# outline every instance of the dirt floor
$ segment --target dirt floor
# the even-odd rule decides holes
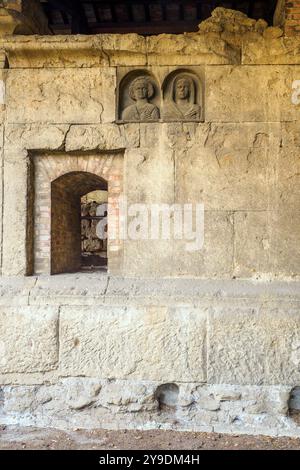
[[[93,450],[184,450],[220,450],[262,449],[269,450],[300,450],[300,439],[282,438],[273,438],[264,436],[230,435],[155,430],[151,431],[136,431],[76,430],[65,432],[54,429],[22,428],[1,426],[0,431],[0,450],[68,450],[75,449],[82,450],[86,449]]]

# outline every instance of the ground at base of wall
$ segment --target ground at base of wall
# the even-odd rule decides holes
[[[295,438],[240,435],[231,435],[212,433],[179,432],[167,430],[137,431],[122,430],[118,431],[104,430],[76,430],[65,432],[57,429],[25,427],[25,428],[0,426],[0,450],[73,450],[77,449],[82,450],[168,450],[172,449],[177,450],[183,449],[192,450],[240,450],[244,449],[255,450],[300,450],[300,438]]]

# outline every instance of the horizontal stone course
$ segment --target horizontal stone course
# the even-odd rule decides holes
[[[12,302],[21,305],[40,306],[51,305],[55,306],[70,305],[84,306],[102,304],[107,302],[126,305],[136,302],[143,302],[148,305],[154,301],[168,306],[170,301],[174,305],[218,301],[229,302],[233,299],[242,301],[257,302],[300,302],[300,285],[298,281],[290,281],[232,280],[201,280],[194,278],[161,279],[149,278],[122,278],[99,273],[75,273],[63,275],[22,277],[0,277],[1,305],[9,307]]]
[[[105,66],[144,66],[148,64],[163,65],[171,65],[181,63],[186,65],[209,64],[284,64],[299,64],[299,56],[297,52],[299,45],[299,36],[289,37],[281,37],[280,28],[268,28],[264,26],[261,32],[238,32],[207,31],[200,33],[191,33],[183,35],[167,35],[151,36],[147,38],[134,34],[121,35],[117,34],[110,35],[106,34],[90,36],[79,35],[67,36],[35,36],[34,42],[25,36],[13,36],[0,39],[0,43],[8,58],[11,68],[40,68],[44,67],[53,68],[91,68]]]
[[[46,370],[57,367],[57,312],[59,307],[60,343],[60,374],[72,376],[78,374],[92,376],[96,370],[99,377],[148,379],[167,381],[206,381],[206,372],[210,383],[226,383],[246,385],[275,384],[297,385],[300,379],[299,362],[300,326],[298,318],[300,305],[299,286],[297,282],[283,283],[272,283],[232,281],[166,280],[162,281],[125,279],[95,275],[43,276],[36,281],[19,283],[19,289],[14,288],[14,298],[19,297],[20,307],[9,308],[12,279],[4,281],[1,299],[3,315],[4,339],[15,335],[25,346],[31,337],[39,337],[39,348],[52,358],[49,362],[29,347],[21,361],[10,358],[1,372],[20,373],[29,370],[35,371]],[[14,321],[24,321],[24,331],[20,336],[14,325]],[[81,286],[74,289],[74,281]],[[28,356],[31,363],[24,362]]]
[[[159,305],[145,308],[141,307],[100,307],[96,308],[62,307],[60,314],[60,371],[63,376],[77,374],[91,376],[96,373],[103,378],[130,378],[139,377],[140,379],[169,381],[178,380],[182,381],[205,380],[206,311],[202,309],[195,309],[188,307],[167,308]]]
[[[0,412],[0,424],[11,425],[54,427],[70,430],[76,428],[82,428],[127,429],[169,429],[185,431],[220,432],[239,434],[258,434],[296,436],[300,435],[299,427],[287,414],[287,406],[291,388],[282,386],[258,386],[208,385],[197,382],[165,384],[155,381],[125,380],[103,380],[95,376],[90,378],[84,377],[75,377],[63,378],[52,384],[27,386],[5,386],[1,387],[2,404]],[[162,386],[165,391],[164,401],[169,404],[159,406],[158,392]]]

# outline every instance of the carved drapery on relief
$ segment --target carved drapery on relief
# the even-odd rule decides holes
[[[135,79],[130,85],[129,90],[129,94],[130,98],[134,101],[134,104],[130,105],[123,110],[122,115],[122,119],[125,120],[135,121],[138,120],[157,120],[160,116],[158,107],[150,102],[151,99],[155,93],[154,87],[149,77],[145,76],[142,76]]]
[[[169,75],[166,79],[164,90],[163,121],[178,121],[182,120],[187,121],[201,120],[202,111],[202,107],[199,103],[201,100],[201,93],[199,81],[195,75],[185,71],[182,72],[178,71]]]
[[[158,105],[159,97],[158,87],[153,77],[146,72],[140,71],[130,72],[124,79],[120,85],[119,96],[119,118],[123,121],[139,122],[148,121],[157,121],[160,117],[160,110]]]
[[[165,76],[155,77],[151,75],[148,71],[130,71],[120,82],[118,90],[119,96],[119,104],[117,112],[119,120],[123,122],[136,122],[159,121],[163,122],[174,121],[199,121],[203,120],[203,87],[200,79],[194,72],[184,69],[178,69],[173,71]]]

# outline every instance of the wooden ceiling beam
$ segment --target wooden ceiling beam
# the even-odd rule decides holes
[[[89,28],[85,13],[84,8],[80,0],[48,0],[48,4],[58,10],[66,14],[70,15],[72,19],[71,22],[71,30],[72,34],[79,34],[77,33],[88,34],[89,32]],[[56,27],[54,24],[52,27]]]
[[[72,20],[71,33],[74,34],[88,34],[89,32],[89,27],[84,8],[82,2],[79,0],[72,0]]]
[[[179,21],[173,22],[163,22],[147,23],[149,22],[135,24],[131,22],[123,23],[125,22],[120,23],[108,22],[90,24],[89,28],[90,34],[113,33],[135,33],[147,35],[160,34],[161,32],[178,34],[188,30],[190,32],[198,30],[198,19],[194,22]],[[61,25],[50,24],[51,28],[55,30],[59,33],[66,31],[66,25],[60,24]]]
[[[226,3],[227,7],[229,1],[215,0],[179,0],[175,1],[167,0],[64,0],[49,0],[45,7],[45,11],[49,18],[52,29],[60,31],[61,26],[54,24],[55,20],[51,21],[51,10],[62,11],[65,25],[70,24],[70,16],[72,19],[69,32],[85,34],[94,34],[96,29],[97,33],[106,32],[137,32],[141,34],[156,34],[166,32],[181,33],[185,31],[197,31],[196,25],[201,21],[207,18],[207,15],[216,7]],[[256,6],[262,5],[262,15],[271,24],[276,4],[276,0],[230,0],[231,8],[237,9],[243,5],[243,9],[247,13],[249,17],[254,17],[257,10]],[[193,1],[196,9],[195,19],[185,21],[185,5]],[[151,20],[151,5],[159,5],[162,13],[162,20]],[[173,21],[170,20],[168,5],[177,4],[179,8],[179,17]],[[124,22],[118,14],[117,6],[118,4],[123,6],[128,15],[128,19]],[[111,14],[111,20],[105,21],[101,15],[101,10],[104,6],[109,7]],[[95,13],[90,20],[90,24],[85,11],[83,3],[89,4]],[[144,13],[144,21],[138,21],[137,18],[143,19],[134,9],[135,4],[143,7]]]
[[[97,22],[99,23],[101,20],[98,10],[98,9],[95,2],[90,2],[92,6],[93,11]]]

